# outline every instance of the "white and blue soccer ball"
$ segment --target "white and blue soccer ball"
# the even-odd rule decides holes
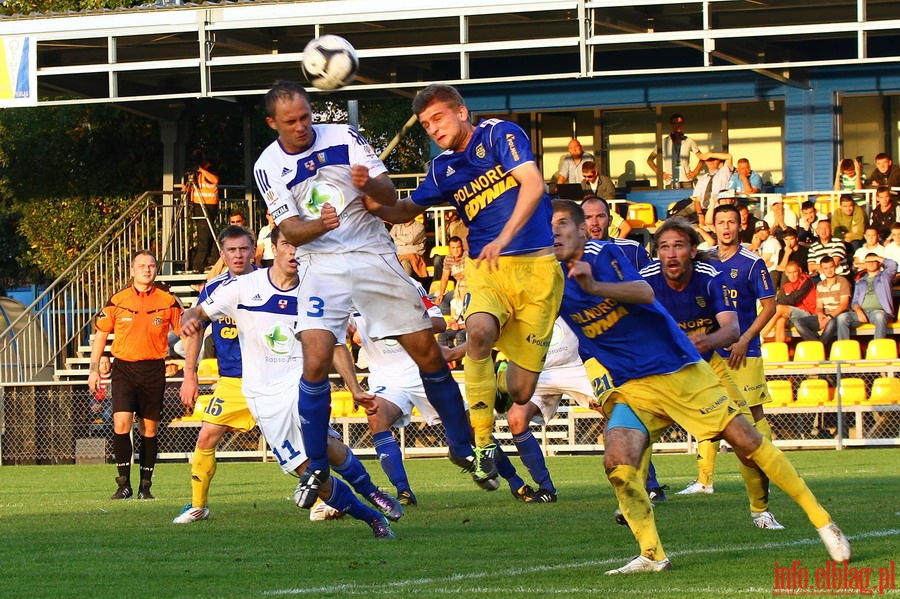
[[[314,87],[324,90],[332,90],[341,88],[353,82],[358,71],[359,61],[355,48],[345,39],[336,35],[324,35],[310,41],[305,48],[303,54],[302,68],[307,79]]]

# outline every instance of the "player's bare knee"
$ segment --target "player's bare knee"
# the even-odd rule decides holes
[[[737,416],[729,422],[722,434],[721,438],[728,442],[739,456],[747,456],[758,448],[762,442],[762,435],[747,419],[742,416]]]

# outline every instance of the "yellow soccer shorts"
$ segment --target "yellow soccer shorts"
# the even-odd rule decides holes
[[[555,257],[551,254],[543,256],[500,256],[499,268],[488,274],[485,262],[476,270],[474,259],[466,259],[465,274],[468,289],[465,314],[488,313],[497,318],[501,330],[495,347],[507,356],[510,361],[520,367],[533,372],[541,372],[552,336],[553,325],[558,313],[563,291],[563,274]]]
[[[633,410],[650,434],[650,443],[655,442],[672,423],[678,423],[694,437],[699,440],[717,439],[732,419],[740,414],[741,410],[730,397],[718,377],[707,362],[701,361],[687,366],[674,373],[654,375],[631,380],[609,391],[609,398],[615,403],[625,403]]]
[[[749,407],[761,405],[772,401],[768,391],[762,357],[748,357],[742,367],[735,369],[728,367],[731,377],[742,394]]]
[[[242,432],[247,432],[254,428],[256,422],[249,409],[245,398],[242,392],[242,379],[232,377],[220,377],[216,386],[213,396],[204,410],[202,421],[222,426],[226,426]]]
[[[753,419],[748,405],[745,398],[732,377],[726,361],[718,354],[714,352],[709,363],[715,373],[719,378],[728,393],[729,396],[740,409],[742,414],[752,423]]]

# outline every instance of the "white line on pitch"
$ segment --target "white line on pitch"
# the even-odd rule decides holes
[[[399,588],[404,588],[477,579],[501,575],[510,576],[611,565],[622,562],[624,558],[618,557],[563,564],[539,565],[502,571],[464,573],[438,578],[421,578],[365,585],[347,583],[301,589],[302,588],[262,591],[262,595],[300,595],[341,592],[346,595],[363,595],[392,594]],[[820,544],[820,538],[777,543],[767,543],[759,545],[743,545],[727,547],[705,547],[666,553],[670,557],[674,557],[712,553],[778,549],[796,546]],[[900,529],[878,530],[847,537],[853,540],[900,535]],[[749,590],[736,590],[716,589],[716,592],[729,593],[741,593]],[[704,589],[685,589],[685,592],[698,592]],[[454,592],[449,589],[443,588],[442,593]]]

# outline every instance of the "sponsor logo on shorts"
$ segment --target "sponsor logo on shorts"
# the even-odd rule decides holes
[[[550,340],[546,340],[539,338],[535,335],[533,333],[529,333],[525,339],[527,343],[537,346],[542,347],[549,347],[550,343]]]
[[[746,392],[757,391],[762,391],[767,383],[760,383],[762,384],[752,385],[745,385],[742,390]]]
[[[714,411],[722,405],[728,401],[728,396],[723,395],[711,404],[700,409],[700,413],[704,414],[708,414]]]

